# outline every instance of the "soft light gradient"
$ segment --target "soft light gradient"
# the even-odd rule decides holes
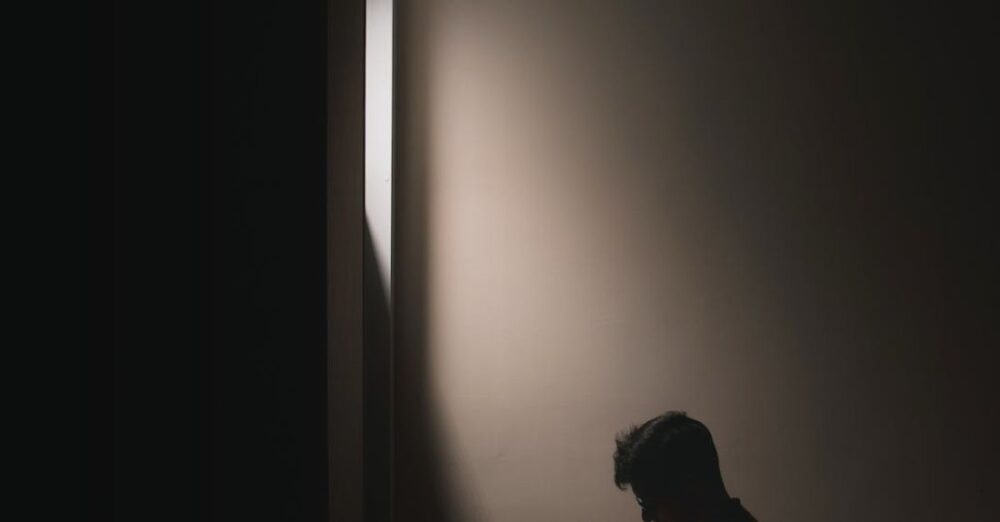
[[[613,486],[611,456],[616,432],[668,409],[685,410],[708,425],[715,436],[727,485],[761,521],[981,520],[995,476],[978,458],[991,416],[977,399],[988,387],[982,347],[962,347],[955,337],[979,327],[941,277],[942,252],[923,243],[914,185],[900,185],[901,173],[923,164],[915,114],[906,110],[907,76],[864,44],[882,30],[859,36],[855,19],[829,8],[672,2],[430,0],[399,6],[398,235],[396,370],[397,513],[400,519],[496,522],[638,520],[636,501]],[[937,420],[944,414],[962,416],[965,428],[956,432]],[[923,290],[953,299],[922,301]]]

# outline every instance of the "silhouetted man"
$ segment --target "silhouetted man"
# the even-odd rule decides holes
[[[756,520],[741,505],[738,499],[729,496],[723,483],[716,450],[710,433],[705,425],[681,412],[668,412],[631,429],[617,437],[614,457],[616,485],[623,490],[630,484],[642,511],[642,520],[646,522],[752,522]]]

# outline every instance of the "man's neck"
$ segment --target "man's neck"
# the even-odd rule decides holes
[[[708,517],[704,519],[707,522],[756,522],[754,518],[743,508],[738,498],[732,498],[727,495],[725,499],[714,503]]]
[[[727,495],[718,495],[699,503],[691,510],[684,519],[693,522],[727,522],[737,520],[745,520],[742,516],[743,510],[738,499],[732,498]]]

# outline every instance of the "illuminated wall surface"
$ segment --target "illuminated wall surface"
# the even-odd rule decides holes
[[[944,244],[926,244],[920,231],[934,219],[913,211],[928,187],[907,185],[905,173],[928,161],[917,144],[920,114],[909,112],[906,69],[892,49],[865,47],[881,29],[841,38],[853,15],[747,5],[709,8],[702,3],[566,1],[428,1],[397,4],[396,243],[396,514],[402,520],[566,521],[639,519],[634,499],[613,486],[611,457],[615,432],[667,409],[680,409],[705,422],[714,432],[728,489],[763,521],[985,520],[997,487],[996,469],[982,455],[997,407],[986,400],[988,347],[967,345],[965,337],[985,332],[981,316],[966,315],[960,290],[944,291],[956,276],[941,272]]]

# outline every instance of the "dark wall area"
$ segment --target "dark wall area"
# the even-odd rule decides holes
[[[254,5],[236,1],[214,3],[211,29],[212,145],[211,182],[211,404],[211,502],[213,519],[322,520],[326,509],[326,232],[326,66],[326,2],[261,2]]]
[[[156,3],[119,2],[115,11],[114,376],[114,514],[116,520],[325,520],[328,507],[326,380],[326,161],[327,1],[286,2],[260,0]]]

